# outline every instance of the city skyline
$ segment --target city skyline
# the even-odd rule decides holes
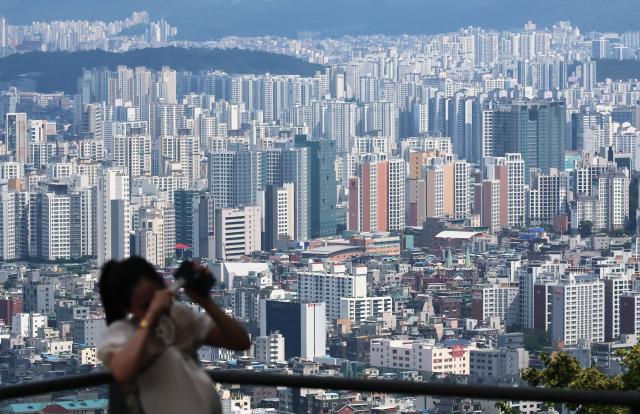
[[[206,66],[155,65],[133,62],[67,67],[71,87],[45,91],[37,64],[0,84],[0,384],[10,384],[106,369],[99,350],[109,321],[98,289],[102,265],[136,255],[144,259],[167,285],[183,260],[193,260],[209,269],[217,281],[208,293],[223,314],[233,317],[250,336],[253,346],[244,352],[204,345],[197,350],[198,361],[204,368],[331,376],[514,386],[553,386],[532,380],[553,354],[568,358],[576,372],[597,373],[570,387],[627,389],[620,378],[630,365],[617,351],[640,352],[640,71],[640,31],[619,24],[616,31],[587,32],[565,20],[537,25],[532,14],[517,29],[496,31],[475,26],[426,35],[266,36],[229,36],[190,42],[180,37],[185,24],[156,12],[138,10],[120,20],[80,21],[67,20],[25,23],[0,17],[0,61],[38,54],[46,60],[53,52],[89,56],[98,49],[123,57],[131,50],[177,52],[196,60],[202,49],[244,49],[248,56],[239,72]],[[493,401],[371,393],[347,393],[216,384],[224,413],[441,413],[508,414]],[[251,61],[252,52],[268,52],[314,68],[306,73],[271,73]],[[71,391],[66,398],[104,413],[110,394],[105,386],[86,391]],[[559,413],[537,401],[510,401],[503,404],[527,414]],[[174,300],[198,313],[208,305],[179,291]],[[257,3],[249,14],[289,5],[288,1]],[[20,401],[3,401],[0,410],[20,413]],[[42,411],[53,410],[57,395],[43,396]],[[120,321],[133,331],[150,327],[129,318]]]

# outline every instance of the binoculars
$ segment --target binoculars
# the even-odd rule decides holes
[[[215,285],[215,279],[206,272],[202,270],[198,270],[192,261],[183,261],[174,274],[176,282],[175,290],[184,287],[191,289],[202,296],[208,296],[210,289]]]

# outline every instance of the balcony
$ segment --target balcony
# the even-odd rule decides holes
[[[481,400],[538,401],[567,404],[611,406],[615,405],[628,408],[632,414],[640,414],[640,392],[602,391],[584,391],[522,387],[512,387],[481,385],[463,385],[427,382],[418,382],[394,380],[342,378],[338,377],[286,375],[239,370],[210,370],[208,372],[213,381],[225,384],[252,385],[274,387],[302,388],[386,393],[403,395],[471,398]],[[3,401],[62,391],[114,384],[114,380],[109,373],[94,373],[0,387],[0,406]],[[116,397],[110,400],[111,412],[122,412]]]

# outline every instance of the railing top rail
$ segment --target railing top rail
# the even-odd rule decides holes
[[[305,376],[280,374],[242,370],[209,370],[209,374],[213,380],[220,383],[278,387],[338,390],[368,392],[380,392],[410,395],[426,395],[446,397],[463,397],[487,400],[540,401],[574,404],[612,405],[626,406],[633,409],[640,408],[640,392],[630,391],[574,390],[463,384],[455,384],[374,379],[358,379],[328,376]],[[73,389],[91,387],[114,383],[113,377],[108,373],[93,373],[84,375],[77,375],[14,385],[0,386],[0,400],[13,399]]]

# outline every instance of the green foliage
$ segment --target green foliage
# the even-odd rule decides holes
[[[16,281],[13,279],[7,279],[3,284],[3,289],[5,290],[9,290],[16,287]]]
[[[548,331],[540,330],[523,330],[524,334],[524,345],[525,349],[531,352],[536,352],[551,346],[551,339],[550,335]]]
[[[593,223],[590,221],[581,221],[578,228],[579,233],[582,238],[587,238],[591,236],[592,235]]]
[[[622,388],[626,390],[636,390],[640,389],[640,345],[626,350],[619,350],[617,355],[621,357],[621,363],[624,368],[624,372],[621,376]]]
[[[112,53],[99,50],[76,52],[33,52],[13,55],[0,59],[0,81],[14,81],[25,78],[34,80],[37,84],[37,89],[42,92],[61,91],[75,94],[77,87],[77,80],[81,75],[83,68],[103,67],[114,69],[119,65],[126,65],[130,67],[143,66],[157,70],[167,66],[180,71],[221,70],[231,73],[252,73],[297,74],[311,77],[317,70],[322,70],[323,66],[309,63],[294,57],[265,52],[234,49],[215,49],[164,47],[156,48],[137,49],[122,53]]]
[[[516,409],[510,406],[507,402],[503,401],[499,401],[495,403],[495,407],[499,410],[501,414],[518,414],[519,410]]]
[[[595,368],[582,368],[576,358],[567,353],[561,352],[553,355],[543,354],[540,357],[545,366],[543,369],[529,368],[522,372],[522,378],[534,386],[542,386],[546,388],[561,388],[575,390],[636,390],[640,385],[640,346],[636,346],[631,349],[617,352],[622,359],[622,364],[625,368],[625,373],[610,378]],[[610,406],[593,406],[589,405],[579,406],[568,405],[568,408],[575,410],[581,414],[623,414],[628,412],[625,408]],[[500,411],[505,414],[510,412]]]

